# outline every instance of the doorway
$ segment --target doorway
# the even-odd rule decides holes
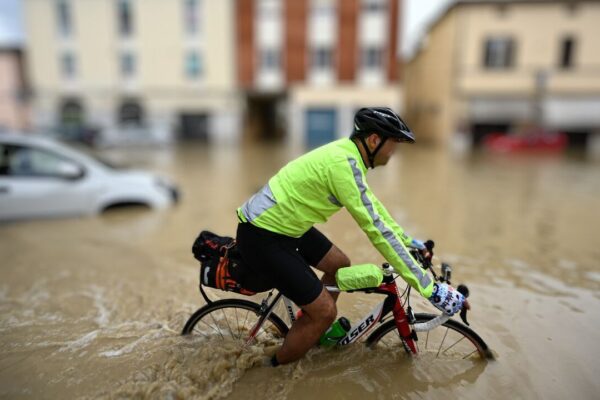
[[[248,139],[256,141],[280,141],[286,135],[285,122],[285,96],[282,94],[272,94],[268,95],[260,94],[249,94],[247,100],[247,110],[245,118],[245,128],[244,136]]]
[[[209,117],[208,113],[182,113],[180,116],[180,138],[186,140],[192,140],[204,142],[209,142]]]

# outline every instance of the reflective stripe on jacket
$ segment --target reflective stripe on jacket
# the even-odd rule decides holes
[[[345,207],[381,254],[409,284],[428,299],[433,289],[433,281],[411,256],[406,247],[412,240],[393,219],[385,208],[372,192],[367,184],[365,177],[367,169],[355,144],[349,139],[340,139],[316,149],[292,161],[282,168],[265,186],[238,209],[238,215],[241,220],[270,231],[292,237],[299,237],[315,224],[324,222],[341,208]]]

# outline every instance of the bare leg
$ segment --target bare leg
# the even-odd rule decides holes
[[[327,291],[324,289],[316,300],[309,304],[302,306],[303,312],[302,317],[295,321],[288,333],[281,348],[277,351],[276,355],[277,361],[281,364],[289,363],[297,360],[304,356],[317,342],[322,334],[329,328],[334,321],[337,313],[336,307],[334,301]]]
[[[337,247],[333,245],[316,267],[318,269],[324,272],[321,280],[324,285],[335,285],[336,283],[335,274],[339,268],[351,266],[350,259]],[[330,295],[336,302],[340,293],[332,293]]]

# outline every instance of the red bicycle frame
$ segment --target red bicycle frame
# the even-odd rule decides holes
[[[412,353],[417,355],[417,349],[414,342],[414,336],[410,327],[408,317],[404,309],[401,304],[397,286],[395,280],[390,283],[383,283],[379,288],[379,292],[385,292],[391,294],[395,300],[392,310],[396,326],[401,337]]]

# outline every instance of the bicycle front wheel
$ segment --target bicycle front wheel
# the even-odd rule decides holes
[[[236,299],[225,299],[213,302],[199,309],[189,318],[182,331],[182,335],[193,335],[203,337],[209,340],[236,341],[244,344],[249,337],[251,331],[260,318],[260,305],[246,300]],[[267,345],[272,344],[285,337],[288,331],[287,325],[275,314],[271,313],[256,333],[254,338],[256,342]]]
[[[492,353],[485,342],[474,331],[458,322],[453,320],[449,320],[440,326],[429,331],[419,333],[415,344],[419,353],[436,358],[455,359],[461,359],[480,358],[484,359],[493,358]],[[393,319],[386,322],[370,335],[367,340],[367,346],[372,347],[395,348],[408,348],[403,344],[403,340],[400,336]],[[437,315],[417,313],[415,315],[416,323],[420,323],[429,321]]]

